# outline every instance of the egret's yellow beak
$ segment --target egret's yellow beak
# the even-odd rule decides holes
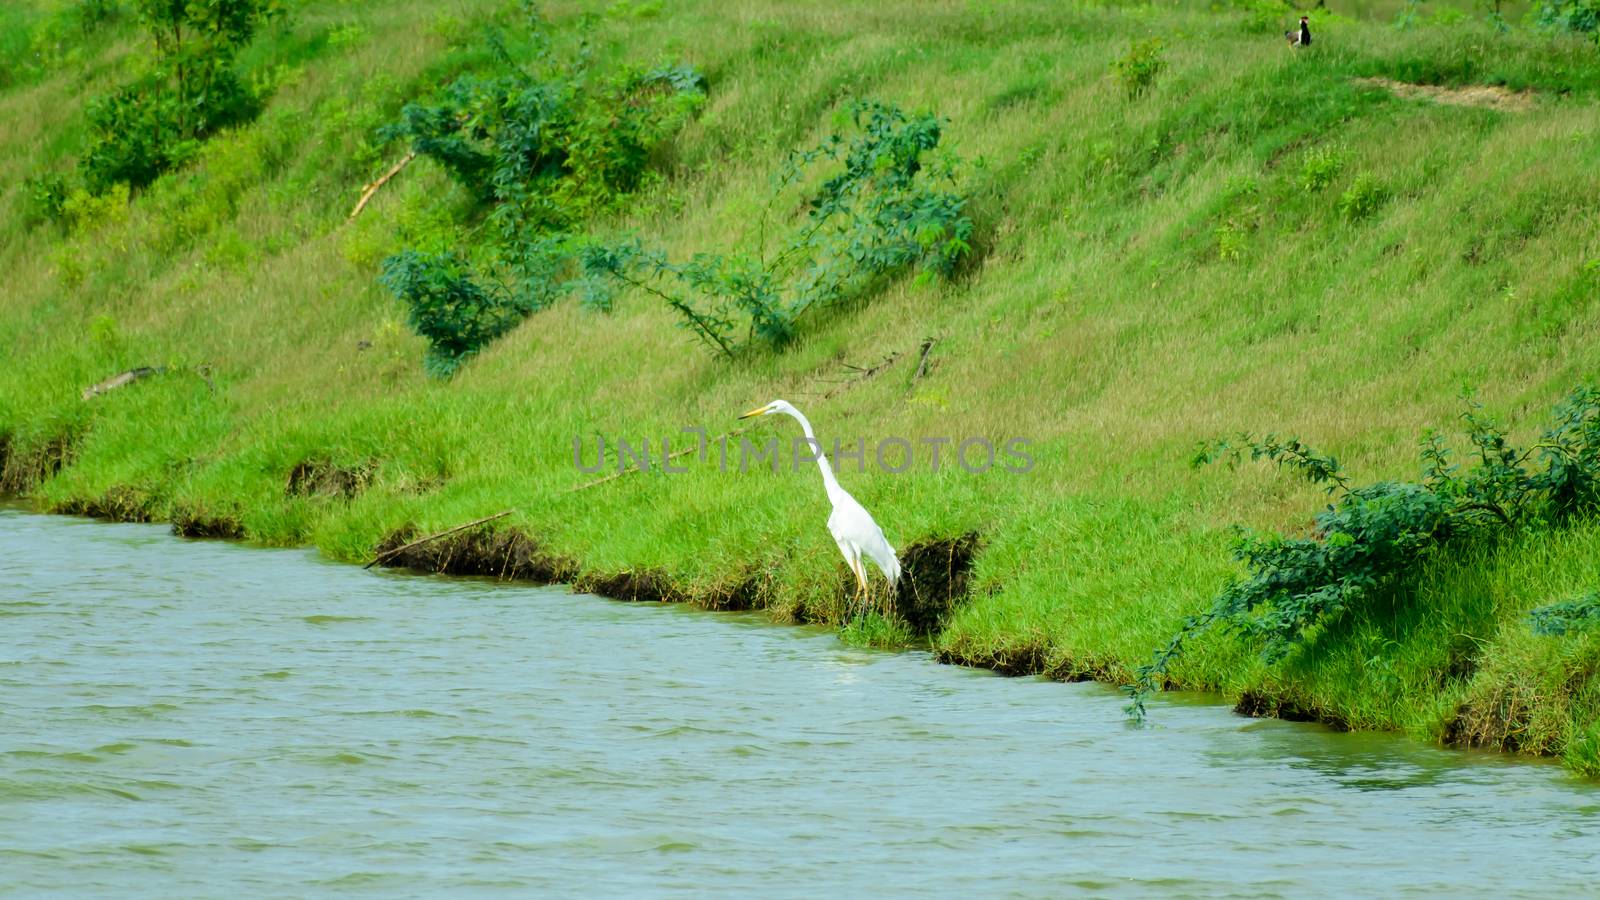
[[[737,417],[739,419],[743,419],[765,414],[767,411],[767,407],[761,407],[745,413]]]

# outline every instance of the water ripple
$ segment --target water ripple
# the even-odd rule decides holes
[[[1586,893],[1599,878],[1600,794],[1553,768],[1437,751],[1385,736],[1339,735],[1306,725],[1237,719],[1218,706],[1184,702],[1162,706],[1160,729],[1125,729],[1117,693],[1095,686],[1012,680],[932,664],[925,654],[885,655],[846,648],[821,630],[767,626],[755,615],[705,614],[659,604],[616,604],[548,589],[364,572],[301,553],[172,540],[150,526],[106,525],[0,510],[0,613],[7,625],[0,655],[0,894],[84,893],[124,897],[361,892],[397,897],[466,894],[884,894],[1277,896],[1319,893],[1553,895]]]

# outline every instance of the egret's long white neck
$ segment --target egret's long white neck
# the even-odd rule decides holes
[[[817,457],[816,461],[819,467],[826,491],[831,500],[835,499],[842,491],[820,443],[816,438],[812,427],[808,419],[796,409],[782,410],[794,418],[800,423],[805,436],[811,443]]]

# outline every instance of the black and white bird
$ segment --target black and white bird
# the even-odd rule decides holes
[[[1300,47],[1309,46],[1312,40],[1311,33],[1309,28],[1308,17],[1303,15],[1300,19],[1298,30],[1285,32],[1285,38],[1291,46]]]

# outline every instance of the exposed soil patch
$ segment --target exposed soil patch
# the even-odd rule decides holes
[[[1300,699],[1288,696],[1273,696],[1247,689],[1241,695],[1233,711],[1241,715],[1258,718],[1278,718],[1288,721],[1309,722],[1321,724],[1338,731],[1349,731],[1349,724],[1344,717],[1318,705],[1303,703]]]
[[[242,524],[231,516],[221,515],[213,515],[191,507],[177,507],[172,512],[172,531],[175,535],[190,538],[240,539],[244,538],[244,529]]]
[[[1042,675],[1046,672],[1048,659],[1045,647],[1041,644],[1027,644],[984,654],[980,657],[968,655],[960,650],[937,648],[934,656],[942,663],[990,670],[1009,677],[1018,677]]]
[[[129,486],[112,486],[103,496],[96,498],[73,498],[56,505],[53,512],[84,516],[121,522],[151,522],[157,517],[157,499],[151,494],[138,488]]]
[[[1534,93],[1530,91],[1513,91],[1505,87],[1492,85],[1474,85],[1456,88],[1433,85],[1407,83],[1379,77],[1354,79],[1357,84],[1384,89],[1402,98],[1427,100],[1448,105],[1481,107],[1509,111],[1522,111],[1532,108],[1534,101]]]
[[[968,595],[970,570],[980,542],[978,533],[971,532],[952,538],[932,538],[911,543],[900,555],[903,573],[896,589],[895,605],[897,613],[919,634],[930,635],[938,631],[947,617]]]
[[[61,433],[32,448],[19,446],[14,438],[8,438],[5,443],[4,459],[0,464],[0,493],[26,494],[70,464],[73,453],[73,441],[70,435]]]
[[[1526,752],[1549,755],[1557,750],[1555,734],[1537,727],[1534,719],[1538,709],[1549,704],[1549,698],[1541,697],[1539,687],[1532,679],[1510,678],[1488,678],[1476,685],[1470,697],[1457,708],[1455,716],[1445,727],[1443,738],[1445,745],[1460,748],[1484,748],[1513,753]]]
[[[1459,749],[1482,748],[1515,753],[1522,747],[1522,735],[1526,732],[1528,724],[1526,715],[1519,715],[1514,701],[1506,704],[1481,704],[1466,702],[1457,707],[1455,715],[1445,726],[1441,742],[1446,746]]]
[[[591,572],[580,575],[573,583],[573,590],[623,601],[670,602],[688,603],[705,609],[729,611],[755,609],[759,604],[759,583],[755,578],[742,575],[722,583],[706,586],[692,586],[673,580],[671,576],[658,570],[644,569],[615,572]]]
[[[764,606],[762,582],[752,575],[742,574],[725,583],[711,586],[698,592],[694,599],[695,604],[708,609],[730,611],[752,610]]]
[[[301,461],[290,470],[285,488],[285,497],[309,497],[316,496],[352,498],[361,492],[371,481],[376,468],[375,461],[368,461],[355,466],[339,466],[326,459],[312,458]]]
[[[1024,644],[995,651],[986,651],[979,655],[971,655],[960,649],[940,648],[935,649],[935,658],[942,663],[990,670],[1008,677],[1040,676],[1065,683],[1096,682],[1111,685],[1126,684],[1130,677],[1125,668],[1113,660],[1090,657],[1086,658],[1065,657],[1052,661],[1047,645],[1041,642]]]
[[[1512,753],[1523,751],[1550,753],[1551,748],[1528,745],[1527,737],[1530,733],[1532,708],[1529,702],[1533,698],[1521,696],[1517,691],[1496,691],[1492,696],[1476,698],[1459,706],[1454,717],[1445,727],[1442,739],[1446,746],[1463,749],[1480,748]]]
[[[746,574],[709,586],[689,586],[656,569],[634,569],[610,572],[581,572],[576,562],[553,553],[518,529],[491,530],[481,527],[400,550],[420,536],[413,525],[390,534],[374,549],[380,566],[442,574],[487,576],[507,580],[525,580],[540,583],[570,583],[573,590],[623,601],[688,603],[712,610],[748,610],[758,606],[759,581]]]
[[[669,577],[658,571],[645,569],[641,570],[628,570],[612,573],[591,573],[582,575],[573,582],[573,589],[578,592],[592,593],[613,599],[634,602],[684,602],[690,599]]]
[[[570,560],[551,553],[518,529],[474,530],[416,546],[384,559],[380,565],[387,568],[407,568],[439,574],[486,576],[504,579],[529,580],[544,583],[574,581],[580,573],[577,564]],[[404,545],[421,536],[414,526],[408,526],[389,535],[375,548],[380,556]]]

